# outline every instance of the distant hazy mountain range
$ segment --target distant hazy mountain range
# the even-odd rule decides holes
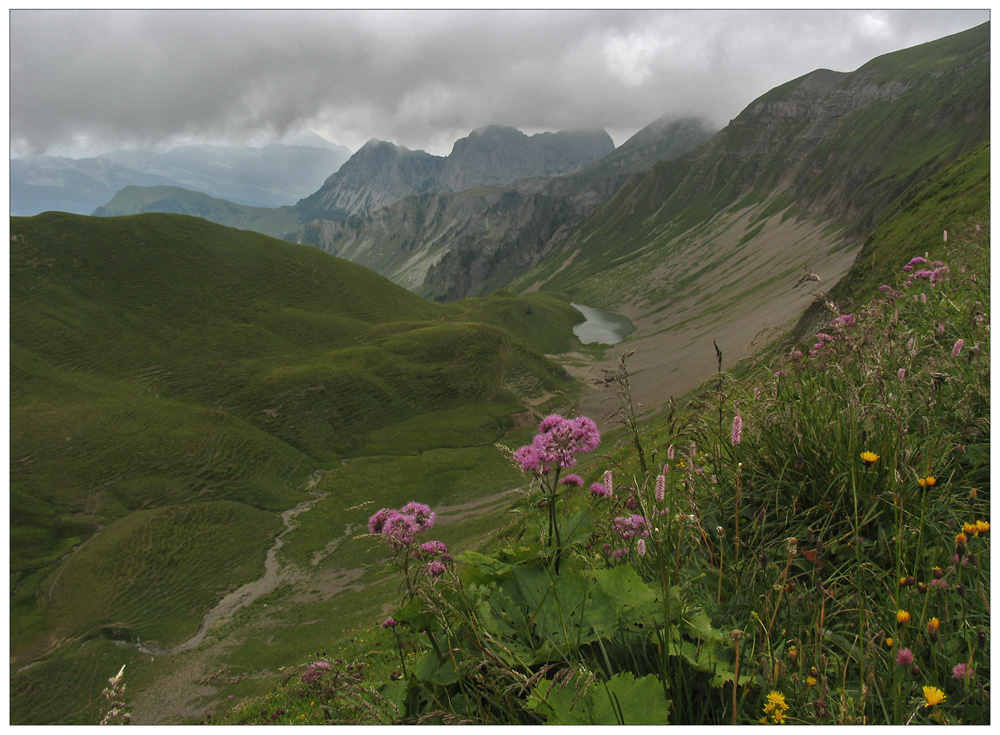
[[[93,158],[77,159],[52,156],[39,156],[12,160],[10,179],[11,215],[28,216],[44,211],[63,211],[88,215],[127,186],[171,186],[188,188],[242,205],[264,207],[290,205],[314,191],[352,155],[348,149],[330,143],[317,136],[311,136],[304,144],[277,143],[258,148],[250,147],[202,145],[183,146],[160,152],[145,150],[112,151]]]

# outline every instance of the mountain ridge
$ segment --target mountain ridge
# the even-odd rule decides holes
[[[520,179],[561,175],[580,169],[614,149],[614,144],[605,131],[562,131],[529,136],[510,126],[490,125],[475,129],[467,136],[456,141],[449,156],[441,157],[379,140],[370,140],[316,191],[297,205],[307,218],[340,221],[351,215],[366,215],[410,195],[430,192],[447,193],[484,186],[506,186]]]

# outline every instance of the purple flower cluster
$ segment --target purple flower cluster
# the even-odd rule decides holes
[[[371,516],[368,524],[369,532],[383,536],[392,547],[397,549],[407,546],[413,542],[417,534],[432,527],[435,519],[435,513],[430,510],[429,506],[416,502],[410,502],[399,510],[383,508]]]
[[[600,483],[591,483],[590,490],[591,494],[597,497],[610,497],[612,494],[611,490],[604,485]]]
[[[600,437],[596,424],[589,418],[582,416],[572,419],[567,419],[557,415],[551,415],[541,422],[539,430],[531,444],[522,447],[516,451],[514,456],[523,470],[532,472],[537,476],[541,476],[551,471],[554,467],[569,468],[576,465],[576,454],[583,451],[591,451],[597,447]]]
[[[434,560],[429,562],[425,565],[424,570],[425,574],[432,579],[436,579],[442,575],[447,571],[447,567],[443,561]]]
[[[305,683],[312,683],[321,677],[331,669],[331,664],[323,661],[316,661],[311,664],[301,676],[300,680]]]
[[[642,515],[634,514],[629,517],[616,517],[613,522],[613,527],[616,533],[624,540],[637,536],[644,537],[648,537],[649,533],[646,520]]]
[[[438,540],[434,540],[423,543],[419,548],[419,551],[422,556],[429,557],[440,557],[448,561],[452,560],[450,555],[448,555],[448,547],[442,542]]]
[[[929,263],[926,257],[916,256],[900,269],[910,276],[905,285],[911,285],[914,279],[927,279],[932,289],[939,283],[948,280],[950,274],[950,270],[942,261],[936,261],[932,263],[933,269],[926,267],[916,268],[919,266],[925,266]]]

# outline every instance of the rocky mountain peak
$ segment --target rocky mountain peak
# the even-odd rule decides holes
[[[427,192],[448,193],[483,186],[505,186],[521,179],[558,176],[574,172],[600,159],[614,150],[614,143],[604,130],[580,130],[528,135],[510,126],[488,125],[476,129],[454,144],[452,152],[446,157],[434,156],[423,151],[415,151],[378,139],[370,140],[334,174],[330,176],[318,192],[299,203],[299,209],[308,216],[320,219],[341,219],[351,214],[367,214],[409,195]]]

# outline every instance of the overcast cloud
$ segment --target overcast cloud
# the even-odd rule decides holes
[[[989,20],[989,10],[876,11],[872,10],[781,11],[729,10],[689,11],[310,11],[10,11],[10,130],[12,155],[55,153],[76,155],[126,147],[195,141],[250,143],[308,128],[354,151],[372,137],[446,156],[455,140],[491,122],[512,125],[526,132],[589,127],[606,128],[617,144],[661,115],[704,116],[721,128],[755,98],[774,87],[818,68],[852,71],[876,56],[962,31]]]

